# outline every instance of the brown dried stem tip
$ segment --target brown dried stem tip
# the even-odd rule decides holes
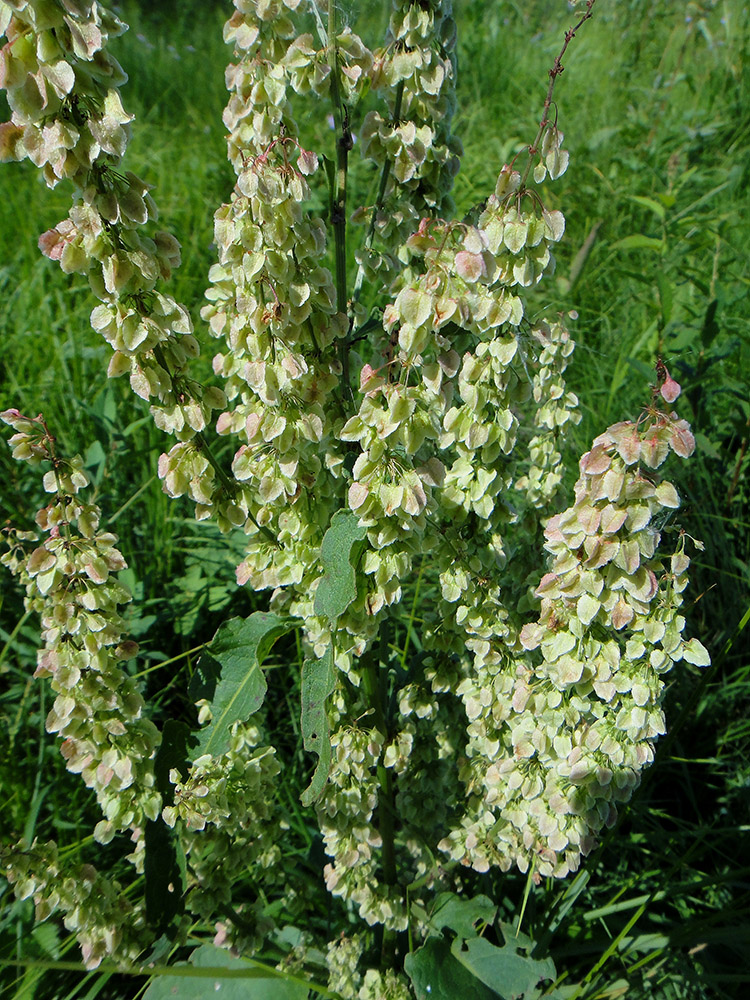
[[[537,135],[534,141],[529,147],[529,160],[523,175],[521,187],[525,186],[532,164],[549,121],[549,112],[552,102],[552,98],[557,77],[561,75],[564,69],[562,60],[570,43],[583,24],[592,17],[592,13],[596,0],[587,0],[585,12],[574,26],[566,31],[563,45],[552,66],[548,72],[549,84],[543,107],[543,112]]]

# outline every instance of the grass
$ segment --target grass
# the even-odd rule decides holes
[[[673,734],[619,825],[574,881],[540,886],[530,897],[523,928],[547,939],[558,968],[584,997],[728,998],[746,996],[750,945],[750,669],[745,622],[750,604],[750,525],[748,468],[750,336],[747,252],[750,235],[750,12],[740,0],[679,4],[666,0],[598,0],[595,17],[573,43],[555,96],[572,166],[550,192],[551,207],[563,207],[568,223],[555,278],[541,283],[536,309],[577,312],[575,361],[568,373],[586,409],[570,446],[579,453],[608,422],[637,416],[658,354],[684,386],[684,414],[696,430],[698,453],[677,475],[686,504],[680,523],[706,546],[694,561],[690,625],[712,651],[715,665],[702,681],[696,670],[681,672],[668,691],[667,712]],[[66,214],[69,191],[44,189],[28,164],[4,164],[0,177],[0,404],[35,413],[42,407],[65,452],[84,451],[100,502],[120,537],[135,598],[129,626],[144,649],[144,682],[156,715],[187,711],[186,687],[198,647],[229,614],[248,614],[256,599],[235,588],[225,542],[162,493],[154,468],[165,442],[125,383],[105,379],[108,349],[89,327],[90,295],[38,254],[36,239]],[[123,100],[137,115],[127,165],[154,185],[163,223],[181,238],[184,262],[170,289],[197,314],[213,251],[211,212],[230,192],[233,178],[224,151],[221,23],[226,5],[161,4],[154,16],[128,1],[121,9],[132,30],[117,43],[118,57],[131,75]],[[521,151],[534,135],[550,66],[571,16],[562,2],[458,3],[460,86],[455,128],[466,148],[454,194],[459,215],[486,196],[501,164]],[[92,802],[78,779],[64,770],[54,738],[45,732],[46,688],[30,680],[39,635],[11,585],[2,592],[0,804],[8,831],[57,840],[91,859]],[[284,916],[326,933],[347,919],[341,907],[320,892],[321,841],[297,802],[306,769],[297,724],[298,689],[285,668],[297,651],[282,647],[268,672],[274,729],[287,776],[279,790],[291,827],[283,865],[300,899],[316,893],[312,914],[291,901]],[[0,955],[20,964],[0,973],[9,997],[134,997],[138,985],[110,973],[46,972],[32,962],[78,960],[73,939],[54,921],[34,928],[30,902],[15,902],[7,891],[0,898]],[[38,481],[2,449],[0,503],[3,520],[29,517],[41,495]],[[509,922],[518,916],[525,880],[468,874],[465,891],[490,894]],[[382,7],[350,5],[347,15],[357,29],[380,29]],[[96,848],[100,868],[119,853]],[[205,364],[212,344],[203,337]],[[354,185],[369,183],[363,170]]]

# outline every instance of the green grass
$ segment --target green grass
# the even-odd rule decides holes
[[[579,453],[608,422],[638,416],[658,354],[684,387],[681,412],[696,430],[698,453],[676,474],[686,505],[679,522],[706,545],[694,562],[689,625],[711,650],[716,664],[702,680],[697,670],[682,670],[668,691],[667,714],[673,733],[620,825],[585,866],[586,877],[533,890],[522,929],[546,936],[559,970],[593,997],[726,998],[746,996],[750,939],[750,664],[740,624],[750,605],[750,480],[748,470],[750,335],[750,12],[741,0],[680,4],[667,0],[598,0],[595,17],[571,46],[555,98],[572,165],[550,192],[550,207],[562,207],[568,222],[555,276],[540,285],[535,310],[578,312],[570,380],[586,410],[570,446]],[[233,561],[217,532],[193,522],[190,507],[165,498],[154,470],[165,441],[125,382],[105,379],[108,348],[89,327],[90,294],[40,255],[35,241],[67,213],[68,190],[44,188],[29,164],[3,164],[0,173],[0,406],[44,413],[65,452],[84,451],[100,502],[120,538],[134,595],[130,626],[143,647],[146,692],[157,716],[188,710],[187,680],[195,665],[192,652],[228,614],[248,614],[258,600],[233,587]],[[158,17],[143,15],[132,1],[121,6],[133,29],[115,45],[130,78],[123,101],[137,115],[127,165],[153,184],[163,225],[179,235],[184,260],[170,290],[190,306],[196,325],[212,251],[212,211],[231,192],[232,172],[224,157],[222,20],[227,4],[161,4]],[[459,2],[459,109],[454,125],[466,148],[454,196],[461,214],[488,194],[501,163],[521,152],[533,137],[546,87],[546,74],[571,18],[562,0]],[[3,585],[0,636],[0,807],[8,832],[56,839],[104,868],[119,852],[92,848],[89,832],[97,816],[87,790],[62,765],[55,739],[44,731],[46,689],[31,678],[38,635],[7,577]],[[320,839],[296,801],[307,776],[297,721],[298,688],[285,667],[300,663],[294,647],[282,647],[269,671],[271,727],[286,767],[279,793],[291,825],[284,865],[299,896],[284,915],[322,932],[344,925],[345,911],[319,891]],[[108,974],[44,973],[27,962],[78,959],[72,938],[54,922],[33,930],[32,906],[0,895],[0,956],[20,963],[0,974],[10,997],[134,997],[139,984]],[[0,448],[1,520],[27,521],[42,495],[37,479]],[[525,879],[468,874],[465,891],[489,894],[509,921],[518,917]],[[382,6],[351,4],[347,13],[356,28],[381,28]],[[324,107],[303,127],[331,148]],[[214,343],[201,333],[206,373]],[[359,167],[352,179],[365,190],[369,172]],[[313,895],[311,912],[298,902]]]

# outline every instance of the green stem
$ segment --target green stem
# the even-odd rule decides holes
[[[382,843],[382,882],[390,887],[398,884],[395,848],[395,810],[393,780],[391,770],[379,762],[376,771],[379,784],[378,795],[378,825]],[[388,739],[389,732],[385,707],[387,694],[385,672],[377,653],[370,651],[363,659],[363,686],[369,705],[373,713],[374,727],[383,735],[384,741]],[[396,938],[395,931],[384,928],[381,953],[381,962],[384,968],[389,966],[395,952]]]
[[[373,246],[377,216],[383,206],[386,190],[393,162],[387,158],[382,168],[378,192],[363,246],[364,252],[369,252]],[[392,124],[397,124],[400,119],[402,106],[404,87],[404,80],[397,84]],[[364,280],[364,266],[360,263],[356,277],[352,300],[353,305],[359,301]]]
[[[343,103],[339,78],[339,73],[336,20],[336,8],[334,0],[329,0],[328,11],[328,38],[329,62],[331,69],[330,84],[331,98],[336,129],[336,174],[330,209],[330,216],[334,234],[335,254],[335,275],[338,313],[346,314],[348,309],[346,235],[346,206],[348,155],[353,143],[348,117],[348,112]],[[341,375],[342,394],[345,402],[353,399],[350,383],[348,347],[345,337],[339,341],[339,356],[342,370]]]

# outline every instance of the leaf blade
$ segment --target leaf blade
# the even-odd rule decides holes
[[[305,750],[318,753],[318,761],[310,784],[300,797],[303,806],[309,806],[319,797],[327,781],[331,760],[331,743],[325,702],[335,688],[335,671],[333,660],[332,646],[329,646],[321,659],[317,660],[309,659],[305,660],[302,670],[301,697],[301,726]]]
[[[349,510],[341,509],[334,514],[321,546],[320,561],[324,572],[315,594],[314,607],[314,614],[334,620],[339,617],[357,596],[355,564],[360,556],[367,530],[360,524],[356,514]]]
[[[212,721],[197,734],[197,744],[191,753],[191,761],[204,754],[219,755],[229,749],[231,727],[235,722],[244,721],[257,711],[263,703],[267,685],[260,665],[276,640],[295,626],[293,621],[268,612],[255,612],[246,619],[234,618],[223,623],[207,648],[207,653],[220,664],[221,669],[211,703]]]

